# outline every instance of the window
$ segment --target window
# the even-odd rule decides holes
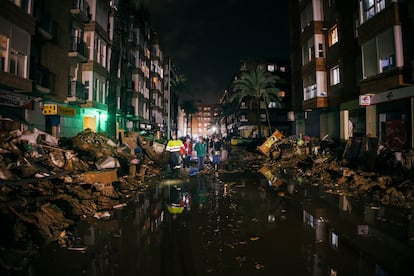
[[[330,47],[337,43],[338,41],[338,32],[336,24],[331,30],[330,28],[329,35],[329,45]]]
[[[363,72],[364,78],[372,77],[378,74],[389,70],[398,66],[396,59],[396,52],[394,42],[395,41],[393,28],[389,28],[389,29],[380,34],[376,37],[367,42],[362,45],[363,68]]]
[[[26,78],[26,72],[27,56],[15,49],[11,49],[10,52],[10,67],[9,69],[10,73],[23,78]]]
[[[357,38],[359,34],[358,31],[358,29],[360,25],[359,18],[357,14],[354,14],[353,17],[354,18],[353,21],[354,34],[354,38]]]
[[[310,24],[313,19],[313,8],[311,3],[309,4],[307,4],[307,5],[303,11],[301,12],[300,16],[301,24],[301,28],[302,32],[304,31],[306,27],[310,25]]]
[[[311,74],[303,78],[304,99],[305,101],[313,98],[317,97],[317,93],[316,76],[315,74]]]
[[[278,106],[279,106],[277,102],[272,101],[268,103],[268,108],[278,108]]]
[[[333,67],[330,71],[330,76],[331,80],[330,82],[332,86],[336,85],[340,83],[340,70],[339,66],[337,66]]]
[[[389,0],[364,0],[363,3],[363,13],[364,19],[365,21],[369,19],[374,16],[381,11],[390,4],[391,1]]]
[[[380,59],[380,66],[381,72],[387,71],[394,67],[395,67],[395,56],[393,55],[389,55],[391,56],[385,57]]]
[[[315,58],[315,53],[314,38],[312,37],[307,41],[306,45],[304,45],[302,50],[303,60],[303,65],[307,64],[309,62],[314,58]]]
[[[29,1],[27,0],[8,0],[13,3],[22,9],[27,12],[29,7]]]
[[[8,38],[5,36],[0,34],[0,71],[6,72],[6,65],[8,62],[7,58],[8,46]]]
[[[97,101],[98,93],[99,82],[98,79],[95,79],[94,83],[93,96],[93,101]]]
[[[394,40],[395,42],[394,33],[393,29],[389,29],[378,35],[377,40],[378,64],[379,62],[379,73],[381,73],[385,71],[387,71],[395,67],[396,67],[395,51]]]
[[[268,65],[267,67],[267,71],[270,72],[274,72],[275,70],[275,65]]]
[[[22,78],[28,78],[28,72],[27,67],[28,63],[27,52],[29,52],[30,39],[30,35],[18,27],[2,23],[5,21],[1,21],[0,25],[3,24],[2,32],[4,32],[0,34],[0,71],[7,72]]]
[[[324,56],[324,54],[323,43],[318,43],[318,56],[319,58],[323,58]]]

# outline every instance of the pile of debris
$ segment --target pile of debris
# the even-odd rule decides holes
[[[379,143],[377,138],[371,137],[354,137],[349,139],[344,147],[325,137],[321,139],[314,138],[298,139],[284,139],[277,130],[273,135],[266,140],[257,150],[269,159],[259,171],[266,177],[271,185],[278,187],[295,179],[299,179],[299,184],[306,181],[322,188],[325,192],[340,194],[345,194],[356,197],[368,197],[380,204],[389,205],[404,208],[409,210],[414,207],[414,152],[410,150],[399,152],[390,149]]]
[[[115,143],[104,135],[95,133],[90,130],[85,130],[72,138],[59,140],[44,132],[35,129],[31,132],[22,132],[15,130],[0,134],[0,218],[1,222],[0,263],[3,267],[13,266],[8,259],[13,248],[18,245],[28,248],[30,244],[38,245],[52,241],[59,241],[62,246],[70,246],[71,241],[68,235],[68,229],[77,220],[82,217],[103,218],[106,211],[122,206],[131,195],[142,189],[142,184],[144,180],[160,174],[163,153],[155,155],[150,141],[146,142],[144,137],[137,133],[125,138],[123,143]],[[144,147],[140,158],[133,152],[140,144]],[[131,175],[131,167],[137,170]]]

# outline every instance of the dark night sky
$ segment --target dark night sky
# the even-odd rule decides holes
[[[167,55],[172,56],[174,62],[180,73],[185,75],[190,80],[192,95],[190,99],[197,100],[201,99],[205,103],[217,103],[219,98],[230,83],[239,66],[240,59],[247,57],[289,57],[288,10],[288,0],[257,0],[253,1],[239,0],[143,0],[146,7],[150,10],[151,18],[151,25],[159,34],[161,45]]]

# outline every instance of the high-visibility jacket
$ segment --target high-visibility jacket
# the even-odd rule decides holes
[[[181,154],[185,153],[184,152],[184,145],[182,141],[178,139],[174,140],[169,140],[166,146],[166,151],[173,152],[179,152]]]

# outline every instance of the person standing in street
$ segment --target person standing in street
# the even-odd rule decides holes
[[[204,169],[204,164],[205,158],[207,154],[207,143],[205,139],[206,138],[204,138],[200,136],[199,139],[199,141],[195,144],[194,149],[196,151],[198,163],[198,170],[200,171]]]
[[[215,137],[213,137],[210,147],[212,152],[212,160],[215,172],[218,172],[219,167],[221,159],[221,157],[222,143],[216,135]]]
[[[166,151],[170,153],[170,165],[171,169],[176,169],[180,168],[181,161],[181,157],[184,153],[184,146],[183,142],[179,139],[177,139],[177,136],[174,132],[171,136],[171,138],[168,142],[166,146]]]
[[[190,165],[191,155],[193,150],[193,146],[191,142],[191,137],[187,135],[186,140],[184,143],[184,147],[183,162],[183,168],[188,169],[189,169]]]

